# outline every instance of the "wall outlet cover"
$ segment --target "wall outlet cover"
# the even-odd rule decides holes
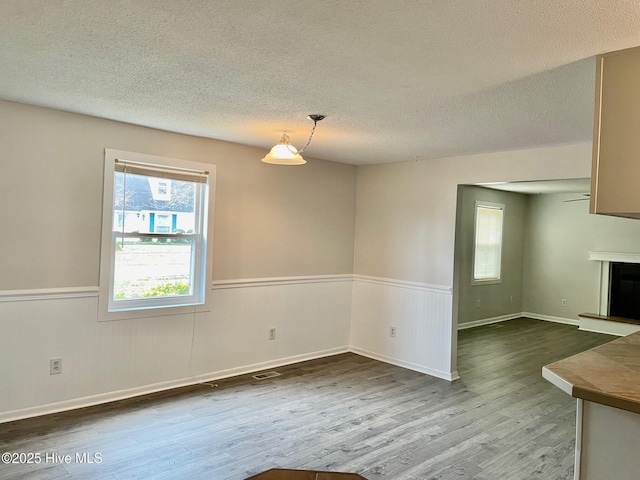
[[[52,358],[54,359],[50,359],[50,375],[61,374],[62,372],[62,358]]]

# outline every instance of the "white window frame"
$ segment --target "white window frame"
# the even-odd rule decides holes
[[[105,149],[101,246],[98,321],[104,321],[157,316],[177,315],[199,311],[210,311],[208,303],[213,260],[212,241],[216,170],[215,165],[178,159],[111,149]],[[195,172],[208,171],[208,182],[203,185],[204,201],[208,211],[206,215],[202,215],[202,231],[195,243],[196,247],[194,262],[194,285],[192,295],[169,297],[151,297],[137,300],[113,301],[113,274],[115,262],[115,235],[113,231],[114,219],[114,187],[116,159],[158,168],[178,169]],[[201,215],[200,209],[196,205],[196,216]]]
[[[497,203],[480,201],[476,201],[474,207],[474,227],[473,244],[472,267],[472,276],[471,281],[472,285],[480,285],[497,284],[502,283],[502,263],[504,251],[504,235],[505,205]],[[478,244],[478,225],[479,217],[478,212],[482,208],[502,211],[500,235],[498,273],[497,277],[482,277],[478,278],[476,274],[476,259]]]

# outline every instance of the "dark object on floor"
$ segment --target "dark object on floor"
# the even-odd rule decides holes
[[[318,471],[302,470],[278,469],[271,469],[269,470],[248,478],[245,480],[367,480],[359,474],[353,473],[329,472]]]

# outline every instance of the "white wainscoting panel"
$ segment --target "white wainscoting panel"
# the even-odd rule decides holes
[[[452,357],[452,350],[454,330],[452,323],[452,288],[357,275],[355,275],[353,289],[351,331],[351,351],[451,381],[458,378]],[[390,337],[390,329],[393,325],[396,329],[396,337]]]
[[[105,322],[97,322],[97,294],[91,288],[29,292],[23,291],[0,295],[0,364],[5,366],[0,371],[0,422],[92,405],[217,378],[240,374],[289,363],[348,351],[352,279],[322,277],[315,281],[307,276],[300,284],[293,279],[274,283],[273,278],[262,283],[252,280],[237,288],[213,288],[212,311]],[[50,358],[62,358],[62,374],[49,375]],[[268,330],[276,327],[276,340],[268,340]]]
[[[0,292],[0,363],[5,366],[0,377],[0,422],[92,405],[209,380],[247,373],[314,358],[350,351],[449,380],[458,378],[452,353],[453,337],[451,288],[356,275],[235,280],[214,283],[211,293],[210,311],[105,322],[97,322],[97,287]],[[49,358],[62,358],[62,374],[49,376]],[[269,340],[269,328],[276,328],[276,340]],[[389,337],[390,326],[396,327],[396,338]]]
[[[139,394],[148,392],[148,386],[185,377],[188,371],[193,322],[193,315],[167,316],[112,322],[97,322],[97,297],[72,297],[60,298],[0,303],[0,326],[3,332],[0,351],[0,363],[11,367],[2,369],[0,396],[0,421],[4,421],[97,403],[93,397],[98,396],[106,401],[124,397],[123,392],[133,390]],[[62,358],[62,374],[49,375],[49,362],[51,358]]]
[[[347,278],[340,276],[333,277],[321,276],[314,282],[305,277],[298,283],[283,279],[266,279],[262,282],[250,281],[217,282],[214,286],[210,314],[199,316],[196,326],[193,365],[193,374],[199,376],[205,375],[209,372],[229,371],[240,366],[257,364],[269,368],[276,363],[283,364],[340,352],[348,352],[351,309],[351,293],[352,279],[350,274]],[[276,328],[276,340],[269,340],[269,328]]]

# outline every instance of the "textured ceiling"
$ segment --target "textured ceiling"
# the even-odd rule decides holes
[[[640,7],[637,1],[593,0],[197,0],[0,0],[0,98],[87,114],[152,127],[269,148],[285,129],[299,148],[306,142],[312,123],[305,118],[310,113],[326,114],[305,156],[356,164],[381,163],[589,141],[592,137],[595,54],[640,45]]]

